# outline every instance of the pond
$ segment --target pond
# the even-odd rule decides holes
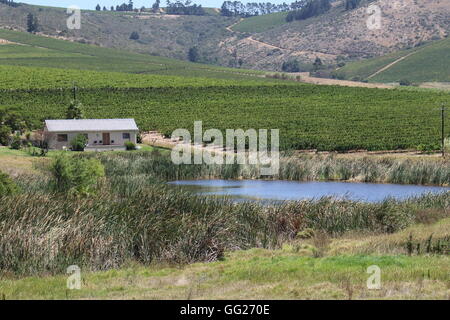
[[[413,185],[385,184],[369,183],[343,182],[306,182],[271,180],[183,180],[179,181],[170,182],[170,184],[180,186],[184,189],[192,191],[197,194],[223,196],[229,196],[237,201],[250,200],[259,200],[263,201],[278,200],[292,200],[315,199],[327,196],[367,202],[379,202],[387,198],[393,198],[400,200],[429,193],[438,193],[450,191],[450,187],[444,187]]]

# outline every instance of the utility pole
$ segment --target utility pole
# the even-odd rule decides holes
[[[76,101],[76,84],[77,83],[73,82],[73,100]]]
[[[445,157],[445,107],[446,106],[442,105],[441,110],[441,134],[442,152],[442,157]]]

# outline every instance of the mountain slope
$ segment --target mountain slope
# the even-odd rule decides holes
[[[41,26],[41,32],[54,37],[96,44],[106,47],[123,48],[136,52],[187,60],[189,50],[195,46],[199,51],[198,62],[234,67],[241,67],[249,69],[280,70],[283,62],[296,58],[301,64],[311,65],[318,56],[326,64],[334,64],[338,61],[351,61],[376,57],[413,47],[427,41],[441,39],[450,33],[450,2],[446,0],[362,0],[360,7],[352,10],[346,10],[344,1],[334,1],[332,9],[326,13],[309,19],[287,23],[284,20],[284,13],[248,18],[241,20],[236,17],[224,17],[216,13],[204,16],[181,16],[147,13],[82,11],[82,30],[67,30],[66,23],[67,15],[63,8],[47,8],[25,5],[14,8],[0,4],[0,26],[24,30],[26,25],[26,16],[30,12],[37,16]],[[369,16],[367,9],[369,5],[378,5],[381,11],[381,30],[370,30],[366,27]],[[139,34],[139,40],[130,40],[130,34],[135,31]]]
[[[215,78],[244,79],[251,79],[261,81],[268,81],[260,76],[262,72],[239,69],[232,69],[189,62],[114,49],[95,46],[45,37],[22,32],[0,29],[0,39],[4,39],[4,44],[0,44],[0,65],[8,65],[89,70],[168,75]]]
[[[450,33],[450,2],[441,0],[378,0],[369,2],[362,2],[361,7],[353,10],[346,11],[343,2],[336,2],[333,8],[325,14],[305,20],[287,23],[263,32],[251,35],[253,39],[271,45],[263,47],[248,42],[246,38],[229,38],[224,47],[228,49],[237,48],[237,54],[244,54],[248,60],[252,59],[252,66],[256,68],[273,69],[279,68],[282,62],[290,58],[294,58],[306,63],[311,63],[317,56],[326,62],[334,62],[337,57],[350,60],[370,58],[383,55],[409,47],[413,47],[425,41],[443,38]],[[370,4],[379,6],[381,10],[381,30],[369,30],[367,26],[368,14],[367,9]],[[272,48],[277,46],[278,50]]]

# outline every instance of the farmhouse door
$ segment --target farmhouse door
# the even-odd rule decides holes
[[[103,133],[103,145],[110,145],[110,133]]]

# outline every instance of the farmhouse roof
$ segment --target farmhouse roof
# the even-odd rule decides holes
[[[119,131],[139,131],[134,119],[74,119],[72,120],[45,120],[46,127],[49,132],[76,132]]]

